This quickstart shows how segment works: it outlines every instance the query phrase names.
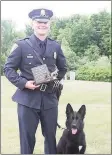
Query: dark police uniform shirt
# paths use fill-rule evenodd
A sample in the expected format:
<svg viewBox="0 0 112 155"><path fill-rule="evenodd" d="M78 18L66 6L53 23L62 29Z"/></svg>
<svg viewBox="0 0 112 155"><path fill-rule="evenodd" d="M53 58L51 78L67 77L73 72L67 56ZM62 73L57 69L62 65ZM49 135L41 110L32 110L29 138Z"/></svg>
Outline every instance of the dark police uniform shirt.
<svg viewBox="0 0 112 155"><path fill-rule="evenodd" d="M41 63L37 58L32 48L26 43L25 38L16 42L17 46L18 45L12 52L9 56L4 66L4 73L8 80L14 85L18 88L14 95L13 95L12 99L16 102L26 106L38 109L40 109L41 104L43 101L44 105L44 109L48 109L57 106L58 101L55 93L48 94L47 92L42 92L37 89L35 90L26 89L25 86L26 82L29 80L34 80L33 77L31 69L33 67L41 65ZM45 46L43 51L41 51L40 46L40 42L38 38L33 34L31 36L26 39L28 39L32 42L33 46L41 57L42 57L45 64L47 64L48 67L50 71L53 71L55 66L56 65L59 70L58 79L61 80L64 76L67 70L66 60L61 49L61 46L55 41L49 38L48 37L45 41ZM19 75L17 72L18 68L19 69L21 73Z"/></svg>

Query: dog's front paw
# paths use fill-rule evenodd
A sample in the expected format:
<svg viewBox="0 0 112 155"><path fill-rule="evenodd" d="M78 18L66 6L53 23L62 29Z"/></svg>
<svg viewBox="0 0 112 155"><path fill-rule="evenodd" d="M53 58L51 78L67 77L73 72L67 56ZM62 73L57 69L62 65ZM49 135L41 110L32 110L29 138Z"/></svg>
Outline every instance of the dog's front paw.
<svg viewBox="0 0 112 155"><path fill-rule="evenodd" d="M86 145L83 146L79 146L79 149L80 154L84 154L86 149ZM81 150L80 148L81 147Z"/></svg>

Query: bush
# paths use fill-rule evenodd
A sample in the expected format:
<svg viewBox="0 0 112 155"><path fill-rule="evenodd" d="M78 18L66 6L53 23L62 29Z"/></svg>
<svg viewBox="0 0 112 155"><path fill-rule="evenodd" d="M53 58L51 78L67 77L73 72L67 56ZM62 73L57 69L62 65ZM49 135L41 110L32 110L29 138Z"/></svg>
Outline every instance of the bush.
<svg viewBox="0 0 112 155"><path fill-rule="evenodd" d="M80 67L76 72L76 80L81 80L94 81L98 81L111 82L112 80L111 71L111 67L99 66L82 66L84 67Z"/></svg>

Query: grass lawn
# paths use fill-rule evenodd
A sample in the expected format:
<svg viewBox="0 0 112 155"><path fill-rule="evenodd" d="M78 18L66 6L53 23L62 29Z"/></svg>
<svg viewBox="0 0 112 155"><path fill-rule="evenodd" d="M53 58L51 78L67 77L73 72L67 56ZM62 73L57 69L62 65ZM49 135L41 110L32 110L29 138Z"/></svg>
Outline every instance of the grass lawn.
<svg viewBox="0 0 112 155"><path fill-rule="evenodd" d="M85 128L84 128L86 135L87 144L87 148L86 153L89 154L111 154L111 83L103 82L80 81L79 81L64 81L64 87L61 98L60 97L59 109L59 113L58 120L59 124L63 127L65 127L65 114L66 104L70 102L74 109L78 110L82 104L85 104L87 110L85 120ZM17 116L16 103L12 102L11 97L14 92L15 92L16 88L10 83L8 81L6 78L2 77L1 80L1 153L4 154L19 154L20 147L19 146L19 138L18 121ZM39 127L36 134L37 140L35 147L34 154L43 154L43 146L44 140L41 133L41 130L40 125ZM64 130L57 129L57 143L63 131Z"/></svg>

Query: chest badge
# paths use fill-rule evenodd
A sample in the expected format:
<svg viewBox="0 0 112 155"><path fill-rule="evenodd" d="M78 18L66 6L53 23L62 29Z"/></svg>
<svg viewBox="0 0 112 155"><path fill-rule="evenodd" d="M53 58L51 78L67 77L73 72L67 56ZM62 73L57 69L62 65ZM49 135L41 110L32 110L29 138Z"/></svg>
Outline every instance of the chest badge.
<svg viewBox="0 0 112 155"><path fill-rule="evenodd" d="M57 53L55 51L54 53L54 59L58 58L57 57Z"/></svg>

